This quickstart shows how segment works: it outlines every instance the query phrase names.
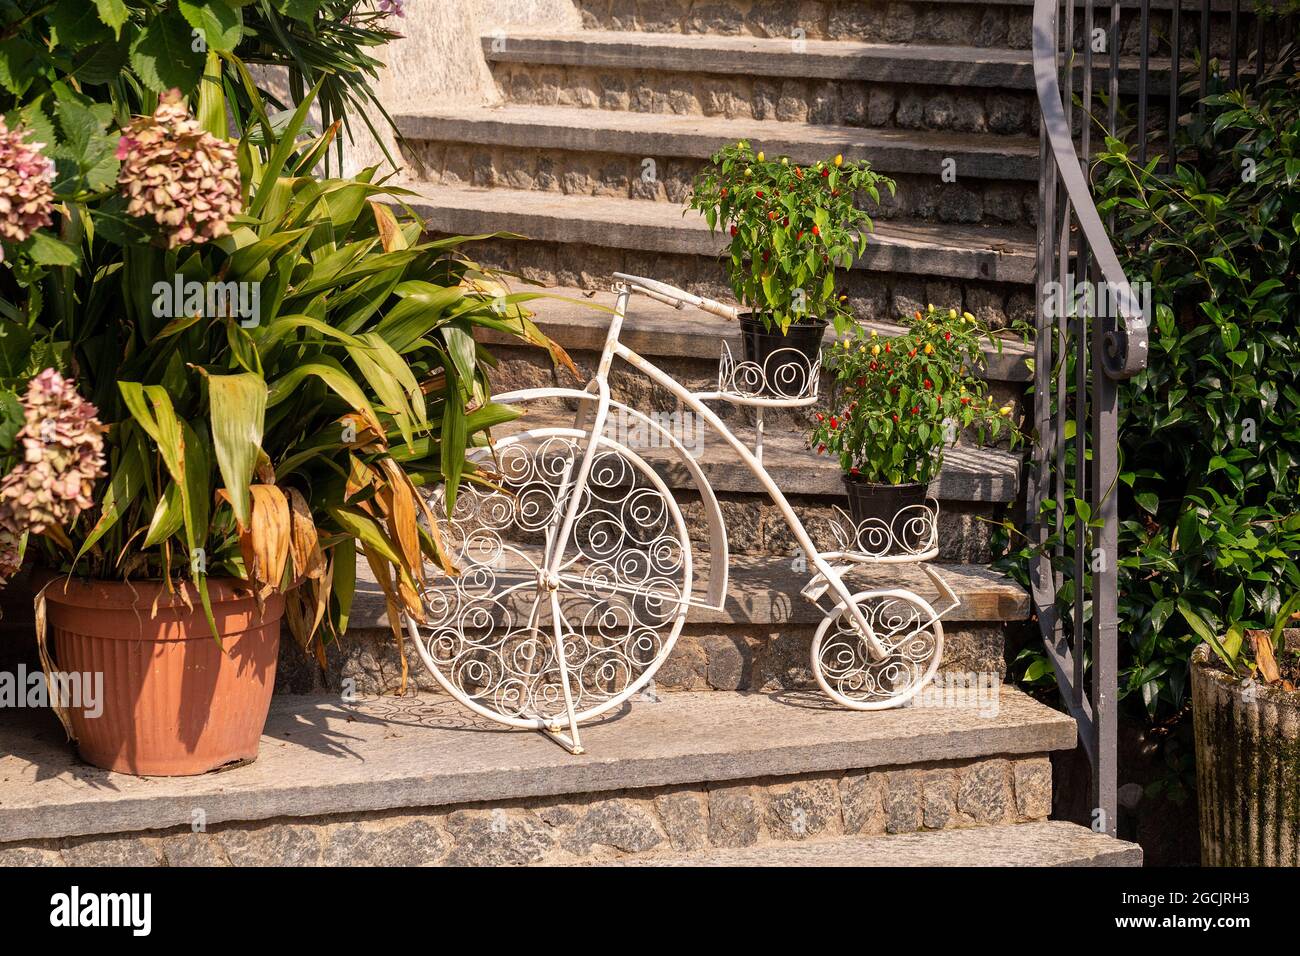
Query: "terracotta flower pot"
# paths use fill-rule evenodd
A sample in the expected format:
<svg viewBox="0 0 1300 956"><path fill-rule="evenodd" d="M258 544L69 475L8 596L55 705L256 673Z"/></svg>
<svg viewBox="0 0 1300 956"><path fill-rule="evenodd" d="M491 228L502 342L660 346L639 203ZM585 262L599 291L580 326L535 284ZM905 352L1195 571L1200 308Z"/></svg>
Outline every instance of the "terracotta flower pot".
<svg viewBox="0 0 1300 956"><path fill-rule="evenodd" d="M102 675L102 711L98 715L83 706L67 708L81 757L97 767L139 775L189 775L256 758L273 690L284 601L278 593L267 598L260 614L253 596L240 581L209 579L213 615L225 650L214 641L195 588L188 586L190 605L155 582L69 581L59 576L46 587L48 637L57 672Z"/></svg>
<svg viewBox="0 0 1300 956"><path fill-rule="evenodd" d="M1300 693L1288 692L1279 685L1249 684L1215 666L1210 646L1202 643L1192 655L1192 684L1202 865L1300 867Z"/></svg>

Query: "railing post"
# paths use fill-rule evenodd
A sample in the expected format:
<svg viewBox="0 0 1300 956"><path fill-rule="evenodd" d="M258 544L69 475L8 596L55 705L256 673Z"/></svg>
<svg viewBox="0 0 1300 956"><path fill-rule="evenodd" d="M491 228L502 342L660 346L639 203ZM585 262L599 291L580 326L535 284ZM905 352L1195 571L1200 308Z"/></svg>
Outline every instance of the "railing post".
<svg viewBox="0 0 1300 956"><path fill-rule="evenodd" d="M1118 442L1118 383L1106 372L1104 323L1110 321L1103 316L1092 317L1092 458L1090 504L1093 519L1100 522L1089 558L1092 576L1092 626L1091 630L1093 731L1096 739L1096 762L1092 782L1094 828L1115 837L1117 824L1117 714L1118 604L1117 600L1118 520L1117 504ZM1114 300L1096 295L1094 301L1109 302Z"/></svg>

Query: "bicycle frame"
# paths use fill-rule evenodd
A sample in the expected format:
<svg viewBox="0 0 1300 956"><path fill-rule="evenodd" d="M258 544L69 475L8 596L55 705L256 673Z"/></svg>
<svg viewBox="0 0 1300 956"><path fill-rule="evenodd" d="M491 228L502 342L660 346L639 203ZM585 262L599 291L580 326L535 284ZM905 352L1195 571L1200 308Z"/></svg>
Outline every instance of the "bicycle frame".
<svg viewBox="0 0 1300 956"><path fill-rule="evenodd" d="M561 488L584 487L606 423L611 402L608 378L615 357L623 360L683 402L734 450L762 486L781 513L809 563L839 599L875 660L883 659L888 654L854 600L838 569L823 557L784 494L754 453L704 401L719 399L718 393L694 393L618 340L633 290L680 309L688 305L736 319L735 309L652 280L616 273L616 306L594 378L586 389L596 391L596 407L589 421L590 440L584 450L576 475L572 475L572 461L566 470ZM548 544L548 560L544 571L546 588L554 594L560 583L560 566L579 510L581 495L572 495L560 526ZM501 402L528 397L526 391L496 397Z"/></svg>

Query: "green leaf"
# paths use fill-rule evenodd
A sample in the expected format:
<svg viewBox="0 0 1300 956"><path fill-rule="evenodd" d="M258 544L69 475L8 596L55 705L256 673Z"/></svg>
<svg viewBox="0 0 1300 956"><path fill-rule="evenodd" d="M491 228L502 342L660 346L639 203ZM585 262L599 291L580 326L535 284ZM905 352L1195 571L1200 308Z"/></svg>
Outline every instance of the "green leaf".
<svg viewBox="0 0 1300 956"><path fill-rule="evenodd" d="M119 441L122 447L121 455L112 473L108 487L101 500L101 515L79 549L76 559L78 561L85 556L100 538L119 523L126 509L137 496L145 483L144 476L145 471L138 443L129 440L125 426L119 433Z"/></svg>
<svg viewBox="0 0 1300 956"><path fill-rule="evenodd" d="M0 42L0 85L13 94L20 96L28 89L37 74L37 49L20 36Z"/></svg>
<svg viewBox="0 0 1300 956"><path fill-rule="evenodd" d="M101 19L95 5L83 1L72 3L67 2L55 3L46 16L50 24L52 46L69 52L89 45L109 35L109 29Z"/></svg>
<svg viewBox="0 0 1300 956"><path fill-rule="evenodd" d="M261 449L268 392L266 382L253 372L233 375L212 375L207 378L213 442L219 470L239 525L246 528L250 526L250 495L249 490Z"/></svg>
<svg viewBox="0 0 1300 956"><path fill-rule="evenodd" d="M1277 614L1271 633L1271 642L1276 652L1283 650L1283 631L1288 625L1291 617L1300 607L1300 592L1296 592L1282 605Z"/></svg>
<svg viewBox="0 0 1300 956"><path fill-rule="evenodd" d="M205 52L197 47L191 26L177 9L170 9L153 18L135 40L131 49L131 64L147 87L160 94L176 87L186 94L192 93L198 83L204 67Z"/></svg>
<svg viewBox="0 0 1300 956"><path fill-rule="evenodd" d="M445 497L448 517L453 511L461 474L465 463L464 454L467 441L467 428L465 412L460 402L460 396L454 373L449 370L441 434L441 468L445 484Z"/></svg>
<svg viewBox="0 0 1300 956"><path fill-rule="evenodd" d="M1235 655L1230 655L1214 633L1212 628L1180 598L1178 610L1193 631L1204 641L1209 644L1216 654L1228 667L1232 673L1236 674L1236 666Z"/></svg>
<svg viewBox="0 0 1300 956"><path fill-rule="evenodd" d="M79 251L45 231L38 231L31 234L24 242L19 245L19 249L27 254L37 264L49 266L71 266L77 264L80 259Z"/></svg>
<svg viewBox="0 0 1300 956"><path fill-rule="evenodd" d="M305 377L314 376L320 379L355 409L366 411L373 419L374 413L364 392L338 361L331 356L320 355L313 360L294 367L289 373L272 383L268 397L268 408L273 407L290 397Z"/></svg>
<svg viewBox="0 0 1300 956"><path fill-rule="evenodd" d="M124 0L94 0L101 22L113 29L115 38L120 38L121 28L126 22L129 17L129 11Z"/></svg>
<svg viewBox="0 0 1300 956"><path fill-rule="evenodd" d="M356 546L354 538L349 537L342 540L332 550L332 593L339 607L335 625L340 634L346 632L355 591L356 577Z"/></svg>
<svg viewBox="0 0 1300 956"><path fill-rule="evenodd" d="M209 49L201 82L196 117L206 131L221 139L227 139L227 118L220 57L214 49Z"/></svg>
<svg viewBox="0 0 1300 956"><path fill-rule="evenodd" d="M242 34L242 12L230 6L222 0L180 0L178 8L190 26L202 34L210 51L232 52L238 44Z"/></svg>

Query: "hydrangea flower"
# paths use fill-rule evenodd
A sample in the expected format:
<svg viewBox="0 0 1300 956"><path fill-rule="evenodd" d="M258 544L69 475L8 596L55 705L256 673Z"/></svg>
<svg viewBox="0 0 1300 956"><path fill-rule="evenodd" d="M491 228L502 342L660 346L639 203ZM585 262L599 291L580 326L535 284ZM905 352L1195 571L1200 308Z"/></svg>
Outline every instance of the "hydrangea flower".
<svg viewBox="0 0 1300 956"><path fill-rule="evenodd" d="M164 94L154 115L136 117L125 129L117 147L117 158L122 162L118 182L128 200L129 215L153 218L166 234L170 249L185 243L200 243L229 234L228 221L242 211L240 176L235 145L209 134L190 114L178 89Z"/></svg>
<svg viewBox="0 0 1300 956"><path fill-rule="evenodd" d="M22 242L36 230L52 224L51 214L54 202L52 183L55 177L55 163L42 152L44 143L23 143L27 131L20 129L10 131L0 117L0 237L10 242ZM0 261L4 250L0 247Z"/></svg>
<svg viewBox="0 0 1300 956"><path fill-rule="evenodd" d="M53 369L47 369L31 381L23 401L25 425L19 432L23 460L0 481L0 580L17 571L19 541L24 531L39 535L52 526L64 528L94 504L94 482L106 475L103 436L106 429L97 418L97 409L78 394L73 384Z"/></svg>

